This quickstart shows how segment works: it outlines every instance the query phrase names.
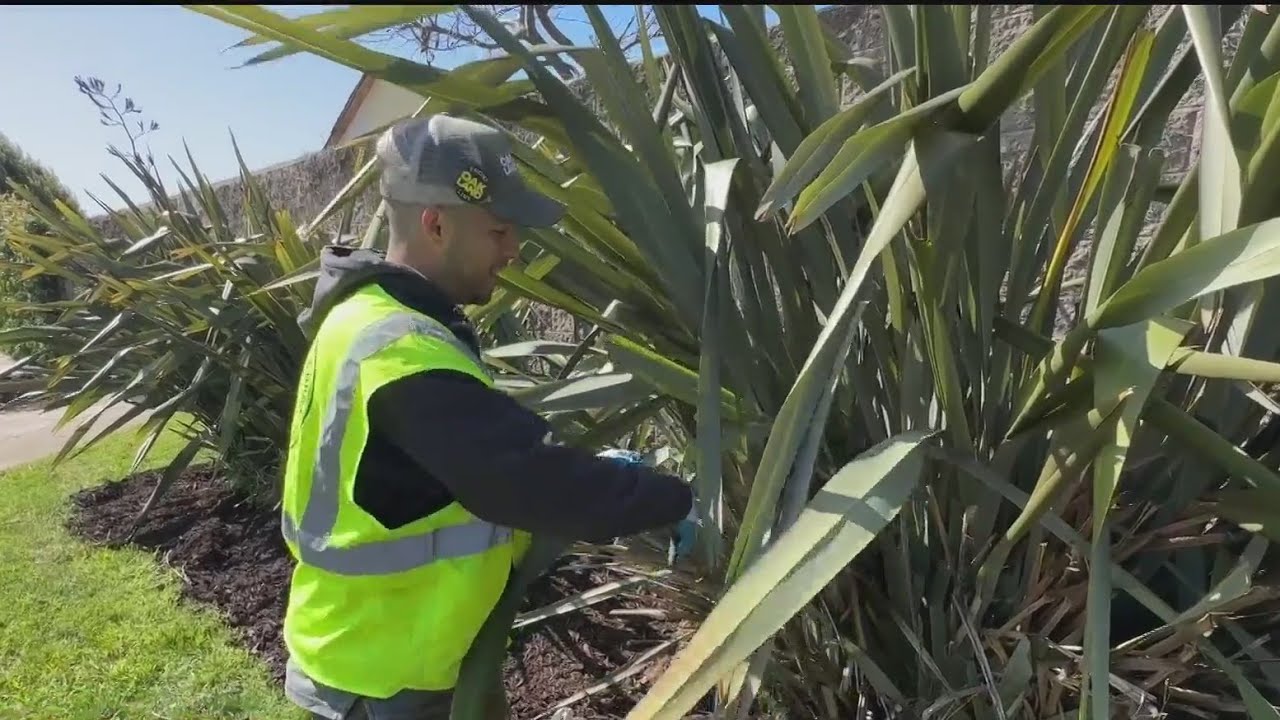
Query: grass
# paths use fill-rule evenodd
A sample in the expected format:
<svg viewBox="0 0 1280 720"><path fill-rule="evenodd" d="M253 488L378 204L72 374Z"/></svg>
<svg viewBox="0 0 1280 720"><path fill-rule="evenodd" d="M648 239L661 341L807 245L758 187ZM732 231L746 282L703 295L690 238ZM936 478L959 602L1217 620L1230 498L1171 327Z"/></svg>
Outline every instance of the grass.
<svg viewBox="0 0 1280 720"><path fill-rule="evenodd" d="M303 718L272 682L264 664L236 643L230 631L214 612L179 600L180 580L145 551L96 549L68 535L62 524L69 510L69 493L124 475L131 464L136 442L128 430L55 469L46 461L0 472L0 651L0 718ZM149 461L160 464L179 449L175 437L159 441Z"/></svg>

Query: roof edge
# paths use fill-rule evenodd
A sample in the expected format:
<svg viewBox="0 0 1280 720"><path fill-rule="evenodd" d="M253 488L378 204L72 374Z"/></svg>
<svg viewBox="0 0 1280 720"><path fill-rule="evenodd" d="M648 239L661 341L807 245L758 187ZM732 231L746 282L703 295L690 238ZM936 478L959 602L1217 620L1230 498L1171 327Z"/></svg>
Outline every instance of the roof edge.
<svg viewBox="0 0 1280 720"><path fill-rule="evenodd" d="M353 89L333 126L329 135L324 144L324 149L332 148L338 140L349 128L358 110L370 92L377 78L368 73L364 73Z"/></svg>

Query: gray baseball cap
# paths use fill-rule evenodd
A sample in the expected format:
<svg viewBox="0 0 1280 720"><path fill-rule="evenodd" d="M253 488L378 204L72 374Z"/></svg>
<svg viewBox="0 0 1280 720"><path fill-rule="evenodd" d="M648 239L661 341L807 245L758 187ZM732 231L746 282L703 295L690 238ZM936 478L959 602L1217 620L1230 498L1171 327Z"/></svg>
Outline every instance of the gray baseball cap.
<svg viewBox="0 0 1280 720"><path fill-rule="evenodd" d="M560 203L528 187L519 177L509 139L498 129L470 120L438 114L432 116L401 121L384 132L377 142L377 153L381 166L380 192L384 198L419 205L451 205L472 204L484 207L501 220L523 227L549 227L564 217L565 209Z"/></svg>

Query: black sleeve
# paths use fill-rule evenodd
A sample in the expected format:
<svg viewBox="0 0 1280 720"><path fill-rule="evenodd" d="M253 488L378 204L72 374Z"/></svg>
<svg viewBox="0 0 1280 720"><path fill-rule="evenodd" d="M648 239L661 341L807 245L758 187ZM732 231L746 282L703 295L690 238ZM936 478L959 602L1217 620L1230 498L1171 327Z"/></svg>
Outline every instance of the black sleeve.
<svg viewBox="0 0 1280 720"><path fill-rule="evenodd" d="M461 505L483 520L536 533L545 533L570 540L601 541L671 525L685 517L692 505L692 492L682 480L643 466L625 466L580 449L546 444L548 423L501 391L493 390L463 373L432 371L407 376L377 390L369 404L370 422L425 470L447 487Z"/></svg>

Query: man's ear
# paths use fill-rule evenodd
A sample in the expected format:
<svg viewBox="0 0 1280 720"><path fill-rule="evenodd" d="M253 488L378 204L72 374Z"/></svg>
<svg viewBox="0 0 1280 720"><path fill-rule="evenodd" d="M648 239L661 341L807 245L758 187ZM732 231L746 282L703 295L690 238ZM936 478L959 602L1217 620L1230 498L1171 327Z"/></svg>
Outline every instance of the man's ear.
<svg viewBox="0 0 1280 720"><path fill-rule="evenodd" d="M419 218L422 229L428 238L435 240L440 238L442 234L441 221L442 223L442 214L440 208L428 206L424 208Z"/></svg>

